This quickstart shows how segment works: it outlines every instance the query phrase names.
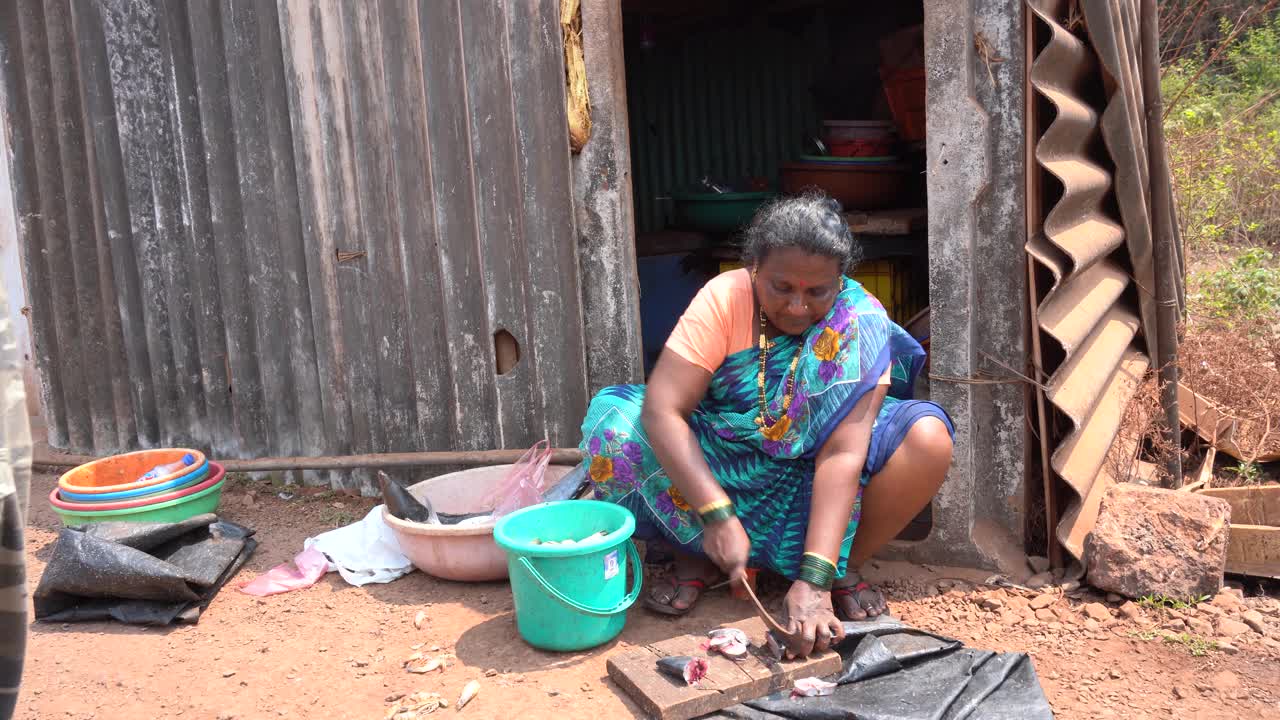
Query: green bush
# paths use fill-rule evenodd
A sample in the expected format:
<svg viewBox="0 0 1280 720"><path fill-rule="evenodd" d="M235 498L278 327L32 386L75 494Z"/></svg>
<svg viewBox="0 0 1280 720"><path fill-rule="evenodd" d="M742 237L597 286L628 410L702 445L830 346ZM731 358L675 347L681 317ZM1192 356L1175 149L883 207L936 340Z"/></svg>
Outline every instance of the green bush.
<svg viewBox="0 0 1280 720"><path fill-rule="evenodd" d="M1273 318L1280 310L1280 271L1271 252L1258 248L1251 248L1240 255L1226 268L1200 274L1194 284L1199 288L1190 299L1200 312L1223 319L1249 321Z"/></svg>
<svg viewBox="0 0 1280 720"><path fill-rule="evenodd" d="M1223 244L1280 244L1280 15L1240 35L1207 71L1197 77L1208 53L1203 48L1166 67L1162 79L1162 90L1169 105L1165 128L1183 238L1193 248L1213 247Z"/></svg>

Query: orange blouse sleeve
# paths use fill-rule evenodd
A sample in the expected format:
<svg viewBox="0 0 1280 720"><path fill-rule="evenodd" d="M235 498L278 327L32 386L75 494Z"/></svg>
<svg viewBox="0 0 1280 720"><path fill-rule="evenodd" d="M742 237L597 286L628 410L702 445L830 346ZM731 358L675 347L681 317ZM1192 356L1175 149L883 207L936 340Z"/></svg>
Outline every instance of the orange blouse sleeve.
<svg viewBox="0 0 1280 720"><path fill-rule="evenodd" d="M717 277L704 286L695 297L681 317L666 343L666 348L688 361L714 374L727 358L733 326L721 283Z"/></svg>

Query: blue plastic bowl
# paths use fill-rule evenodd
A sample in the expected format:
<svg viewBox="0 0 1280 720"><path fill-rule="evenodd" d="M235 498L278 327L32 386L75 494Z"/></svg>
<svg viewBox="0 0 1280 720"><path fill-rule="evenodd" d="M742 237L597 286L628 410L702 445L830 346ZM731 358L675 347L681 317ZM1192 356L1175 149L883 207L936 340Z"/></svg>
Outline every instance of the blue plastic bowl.
<svg viewBox="0 0 1280 720"><path fill-rule="evenodd" d="M61 499L73 502L82 502L86 503L116 501L136 498L152 494L169 492L203 480L209 472L209 465L207 461L191 472L168 482L157 485L144 486L136 489L119 491L107 493L73 493L60 488L58 494Z"/></svg>

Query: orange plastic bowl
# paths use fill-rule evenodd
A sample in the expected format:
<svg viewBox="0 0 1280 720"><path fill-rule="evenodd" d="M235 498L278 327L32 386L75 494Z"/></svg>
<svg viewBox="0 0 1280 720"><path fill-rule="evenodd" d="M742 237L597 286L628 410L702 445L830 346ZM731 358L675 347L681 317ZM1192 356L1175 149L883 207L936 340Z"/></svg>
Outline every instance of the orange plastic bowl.
<svg viewBox="0 0 1280 720"><path fill-rule="evenodd" d="M210 463L210 472L208 477L195 485L166 493L141 497L137 499L112 502L83 503L67 501L58 497L58 488L53 488L48 499L54 507L63 510L82 513L87 512L132 509L165 502L193 495L221 483L226 475L223 467L216 463Z"/></svg>
<svg viewBox="0 0 1280 720"><path fill-rule="evenodd" d="M85 464L71 470L60 477L58 484L60 488L72 493L93 494L130 490L168 482L181 477L199 468L206 460L203 453L195 449L171 448L167 449L144 450L108 457ZM195 456L195 462L179 471L144 482L136 480L156 466L181 460L186 453Z"/></svg>

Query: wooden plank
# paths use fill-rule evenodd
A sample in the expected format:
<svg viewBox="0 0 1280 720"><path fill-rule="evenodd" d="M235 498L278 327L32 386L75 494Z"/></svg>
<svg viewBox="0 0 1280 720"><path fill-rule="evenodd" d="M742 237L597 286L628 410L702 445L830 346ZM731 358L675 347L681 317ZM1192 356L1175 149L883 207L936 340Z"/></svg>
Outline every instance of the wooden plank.
<svg viewBox="0 0 1280 720"><path fill-rule="evenodd" d="M535 3L507 3L512 104L516 119L516 164L519 170L521 227L526 252L525 273L530 337L524 343L535 351L528 357L532 371L520 382L533 382L532 430L555 444L567 444L580 439L580 424L588 403L581 304L574 223L571 168L565 109L565 80L558 0L540 0Z"/></svg>
<svg viewBox="0 0 1280 720"><path fill-rule="evenodd" d="M1270 485L1253 487L1219 488L1202 490L1201 494L1226 500L1232 508L1231 520L1233 528L1239 525L1254 525L1280 527L1280 485Z"/></svg>
<svg viewBox="0 0 1280 720"><path fill-rule="evenodd" d="M745 632L753 643L747 657L737 662L701 649L706 637L685 635L629 651L609 658L607 668L609 675L647 714L660 720L689 720L749 700L792 687L796 679L815 676L822 677L838 672L842 666L841 656L832 651L800 660L776 662L762 648L765 636L765 626L759 618L752 618L733 625ZM656 670L656 662L659 658L684 655L708 657L709 668L706 678L697 686L689 686Z"/></svg>
<svg viewBox="0 0 1280 720"><path fill-rule="evenodd" d="M420 41L417 3L386 3L381 6L381 27L389 130L392 136L394 175L392 180L399 226L399 251L404 263L402 277L407 317L403 330L407 337L412 368L413 398L416 408L418 447L429 449L458 447L454 412L455 400L449 366L447 324L441 321L442 276L441 259L437 251L440 242L433 219L437 202L433 190L433 169L427 143L427 104L423 79L425 72Z"/></svg>
<svg viewBox="0 0 1280 720"><path fill-rule="evenodd" d="M1243 524L1238 525L1233 523L1230 528L1226 567L1226 572L1280 578L1280 527Z"/></svg>
<svg viewBox="0 0 1280 720"><path fill-rule="evenodd" d="M849 212L844 215L853 233L872 235L903 236L924 229L927 219L927 211L923 208L910 208L863 212Z"/></svg>
<svg viewBox="0 0 1280 720"><path fill-rule="evenodd" d="M433 319L445 324L448 335L447 350L455 405L456 449L465 450L497 446L497 401L493 378L496 365L492 337L485 314L479 311L486 306L482 264L479 252L474 171L471 158L472 140L467 109L470 101L464 75L464 61L458 4L418 0L419 30L425 92L431 190L435 205L435 228L441 265L441 297Z"/></svg>
<svg viewBox="0 0 1280 720"><path fill-rule="evenodd" d="M496 422L500 447L528 447L540 434L533 392L536 382L537 346L532 336L527 306L527 255L520 214L520 189L517 164L516 125L512 106L509 44L505 41L507 21L502 3L461 3L460 8L470 141L481 264L488 324L484 340L493 349L495 332L507 330L519 343L521 362L505 375L496 375L496 360L486 368L486 378L496 387L498 411Z"/></svg>

